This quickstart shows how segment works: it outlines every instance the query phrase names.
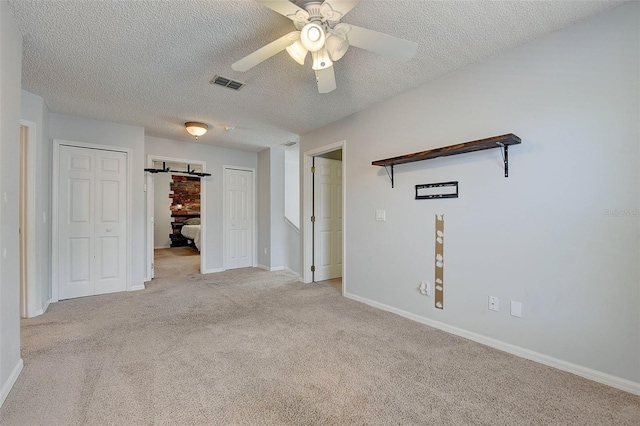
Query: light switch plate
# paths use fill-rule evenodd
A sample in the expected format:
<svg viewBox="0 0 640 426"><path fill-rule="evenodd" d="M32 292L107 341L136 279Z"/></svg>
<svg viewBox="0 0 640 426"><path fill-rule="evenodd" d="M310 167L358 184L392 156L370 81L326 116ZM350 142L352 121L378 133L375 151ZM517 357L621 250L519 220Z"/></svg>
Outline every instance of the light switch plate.
<svg viewBox="0 0 640 426"><path fill-rule="evenodd" d="M515 301L511 301L511 305L510 310L511 315L515 317L521 317L522 315L522 304L519 302Z"/></svg>
<svg viewBox="0 0 640 426"><path fill-rule="evenodd" d="M376 221L386 221L386 211L384 210L376 210Z"/></svg>

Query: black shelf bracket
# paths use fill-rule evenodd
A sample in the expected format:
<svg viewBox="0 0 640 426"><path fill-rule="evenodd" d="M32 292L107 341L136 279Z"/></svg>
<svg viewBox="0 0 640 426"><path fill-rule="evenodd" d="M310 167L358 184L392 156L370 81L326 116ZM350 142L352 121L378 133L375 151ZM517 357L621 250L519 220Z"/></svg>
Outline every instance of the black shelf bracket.
<svg viewBox="0 0 640 426"><path fill-rule="evenodd" d="M385 165L384 167L391 181L391 185L393 189L394 187L394 165L390 165L390 166ZM389 166L390 168L390 173L389 170Z"/></svg>

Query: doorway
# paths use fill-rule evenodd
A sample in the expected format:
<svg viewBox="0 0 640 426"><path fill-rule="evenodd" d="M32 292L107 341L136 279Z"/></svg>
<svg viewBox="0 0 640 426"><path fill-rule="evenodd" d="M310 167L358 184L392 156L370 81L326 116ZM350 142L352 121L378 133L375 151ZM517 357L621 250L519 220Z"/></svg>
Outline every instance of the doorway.
<svg viewBox="0 0 640 426"><path fill-rule="evenodd" d="M313 157L313 209L312 213L313 245L313 281L317 282L342 278L342 150L337 150Z"/></svg>
<svg viewBox="0 0 640 426"><path fill-rule="evenodd" d="M329 264L334 272L338 269L342 278L342 294L346 293L346 282L344 278L347 264L344 254L344 244L346 232L345 226L346 172L346 141L342 141L305 152L303 156L303 221L303 282L308 283L315 282L321 279L329 279L323 275L315 277L315 272L319 272L320 262L324 263L323 267ZM322 194L323 190L314 185L319 170L316 165L314 178L313 168L315 162L323 163L323 167L333 161L338 163L332 167L333 171L333 189L329 190L325 186L324 197ZM326 225L332 228L329 232L321 226L317 234L314 224L319 224L318 207L323 208L322 215L328 217L331 224ZM319 233L324 233L324 248L322 248L322 237ZM322 199L334 201L330 203L323 203ZM321 206L314 205L320 200ZM335 160L330 157L341 158L341 160ZM325 178L318 178L319 183ZM322 254L325 259L321 261Z"/></svg>
<svg viewBox="0 0 640 426"><path fill-rule="evenodd" d="M147 167L151 169L168 169L165 173L146 173L147 248L145 281L151 281L156 275L156 253L160 261L177 256L190 258L190 264L197 259L198 273L205 273L206 269L205 265L207 248L206 239L206 178L195 177L192 172L206 172L206 162L195 160L149 155L147 159ZM174 250L170 254L163 250Z"/></svg>

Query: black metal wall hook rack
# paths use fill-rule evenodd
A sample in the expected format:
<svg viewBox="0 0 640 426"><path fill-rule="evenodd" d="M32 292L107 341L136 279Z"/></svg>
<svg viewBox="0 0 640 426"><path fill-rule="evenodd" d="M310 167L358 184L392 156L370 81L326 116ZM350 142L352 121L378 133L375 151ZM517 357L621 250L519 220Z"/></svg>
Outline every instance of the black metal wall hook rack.
<svg viewBox="0 0 640 426"><path fill-rule="evenodd" d="M372 165L380 166L384 167L391 181L392 189L394 186L394 165L426 160L441 157L495 148L500 148L502 153L504 168L504 177L508 177L508 145L521 144L521 139L512 133L493 137L429 150L397 157L389 158L372 162Z"/></svg>
<svg viewBox="0 0 640 426"><path fill-rule="evenodd" d="M189 164L187 164L187 171L177 170L173 170L169 167L167 167L165 162L163 162L163 169L153 168L145 168L144 171L154 174L157 173L181 173L199 177L211 176L211 173L199 172L191 169Z"/></svg>

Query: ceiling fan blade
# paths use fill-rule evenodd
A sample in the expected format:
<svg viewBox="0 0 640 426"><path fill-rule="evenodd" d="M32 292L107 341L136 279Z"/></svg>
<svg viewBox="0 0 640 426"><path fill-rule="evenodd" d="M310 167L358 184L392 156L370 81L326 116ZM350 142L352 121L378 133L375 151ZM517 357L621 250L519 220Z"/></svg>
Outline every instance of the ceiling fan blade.
<svg viewBox="0 0 640 426"><path fill-rule="evenodd" d="M330 92L336 89L335 75L333 66L320 70L316 71L315 70L318 89L319 94L325 94Z"/></svg>
<svg viewBox="0 0 640 426"><path fill-rule="evenodd" d="M284 16L295 21L300 19L302 17L306 16L307 20L309 17L308 13L303 9L298 6L294 3L288 0L254 0L259 3Z"/></svg>
<svg viewBox="0 0 640 426"><path fill-rule="evenodd" d="M250 54L239 60L231 65L232 69L236 71L245 72L269 58L279 53L296 41L299 37L299 31L294 31L272 42Z"/></svg>
<svg viewBox="0 0 640 426"><path fill-rule="evenodd" d="M321 12L327 20L337 22L360 2L360 0L325 0L321 7Z"/></svg>
<svg viewBox="0 0 640 426"><path fill-rule="evenodd" d="M350 45L376 53L384 57L400 61L408 61L417 53L418 44L414 42L402 39L368 29L348 24L341 23L336 26L336 28L340 26L351 27L346 35Z"/></svg>

